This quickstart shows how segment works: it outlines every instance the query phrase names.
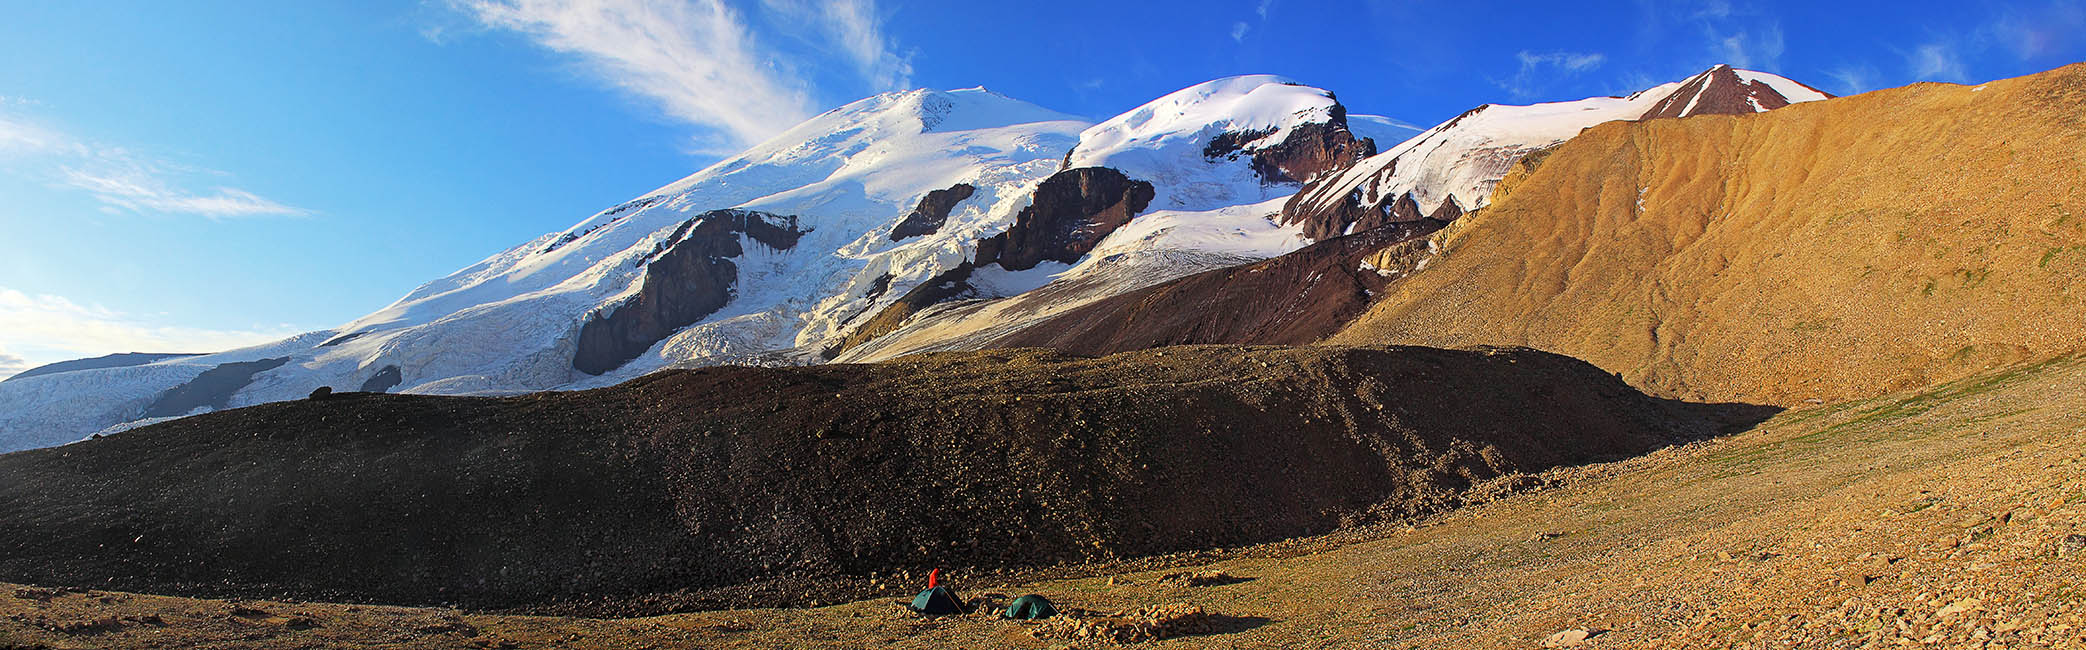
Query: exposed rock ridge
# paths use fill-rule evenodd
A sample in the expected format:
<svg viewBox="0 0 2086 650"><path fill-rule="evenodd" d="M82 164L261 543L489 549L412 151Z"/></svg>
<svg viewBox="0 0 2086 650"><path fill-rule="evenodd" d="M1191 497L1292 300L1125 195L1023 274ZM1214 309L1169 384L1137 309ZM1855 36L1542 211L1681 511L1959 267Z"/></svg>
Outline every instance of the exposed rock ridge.
<svg viewBox="0 0 2086 650"><path fill-rule="evenodd" d="M897 241L910 237L927 235L938 232L955 206L973 195L975 187L966 183L959 183L948 188L929 191L921 200L916 208L905 216L893 229L889 235L890 241Z"/></svg>
<svg viewBox="0 0 2086 650"><path fill-rule="evenodd" d="M665 242L638 262L647 268L638 294L612 309L590 315L580 330L572 367L590 374L603 374L641 355L660 340L722 308L735 294L738 267L730 260L743 254L742 237L776 250L789 250L807 230L800 229L795 216L776 215L757 211L728 209L706 212L682 224Z"/></svg>
<svg viewBox="0 0 2086 650"><path fill-rule="evenodd" d="M400 366L393 364L384 366L362 383L358 390L362 392L386 392L402 383L402 375Z"/></svg>
<svg viewBox="0 0 2086 650"><path fill-rule="evenodd" d="M967 281L976 267L971 262L965 262L918 285L850 332L837 343L822 350L820 355L829 361L850 349L896 330L915 314L932 305L974 294L975 290Z"/></svg>
<svg viewBox="0 0 2086 650"><path fill-rule="evenodd" d="M1118 170L1102 167L1087 167L1061 171L1044 180L1035 190L1031 205L1020 212L1008 230L979 242L974 264L978 266L994 263L1013 271L1027 270L1046 260L1067 263L1075 262L1110 233L1146 209L1156 192L1150 182L1131 179Z"/></svg>
<svg viewBox="0 0 2086 650"><path fill-rule="evenodd" d="M1291 128L1281 142L1263 145L1261 141L1273 135L1276 130L1244 131L1228 131L1215 136L1204 150L1205 158L1213 160L1219 158L1235 159L1242 154L1249 155L1251 168L1266 183L1306 183L1326 173L1343 170L1360 160L1377 154L1377 145L1372 138L1356 138L1348 127L1344 105L1335 104L1330 107L1330 118L1324 122L1309 122Z"/></svg>
<svg viewBox="0 0 2086 650"><path fill-rule="evenodd" d="M1030 205L1019 212L1008 230L980 241L974 259L929 278L886 306L834 344L820 351L823 358L832 360L849 349L895 330L912 316L930 306L953 299L978 295L968 280L976 268L996 264L1009 271L1029 270L1045 260L1072 264L1118 228L1145 210L1156 193L1152 183L1131 179L1118 170L1102 167L1085 167L1058 171L1037 186Z"/></svg>
<svg viewBox="0 0 2086 650"><path fill-rule="evenodd" d="M198 408L207 406L214 410L227 409L231 397L252 382L253 377L259 373L279 367L289 362L287 357L224 363L205 371L193 379L168 390L162 394L143 411L141 417L172 417L186 415Z"/></svg>

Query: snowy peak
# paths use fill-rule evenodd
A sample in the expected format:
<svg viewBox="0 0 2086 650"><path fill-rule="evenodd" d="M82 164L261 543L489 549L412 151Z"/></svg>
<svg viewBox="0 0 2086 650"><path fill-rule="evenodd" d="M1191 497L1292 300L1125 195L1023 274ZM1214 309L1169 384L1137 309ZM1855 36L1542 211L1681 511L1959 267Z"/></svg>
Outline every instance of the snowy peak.
<svg viewBox="0 0 2086 650"><path fill-rule="evenodd" d="M1084 130L1076 147L1065 157L1065 168L1110 167L1160 188L1154 204L1164 209L1207 210L1270 199L1270 186L1299 184L1321 173L1374 153L1374 142L1354 137L1347 127L1346 112L1330 92L1275 75L1245 75L1214 80L1176 91Z"/></svg>
<svg viewBox="0 0 2086 650"><path fill-rule="evenodd" d="M1107 166L1112 155L1139 148L1153 148L1172 141L1211 138L1220 133L1257 133L1262 135L1242 148L1250 151L1255 144L1279 142L1289 129L1303 123L1332 121L1336 112L1345 115L1329 91L1308 87L1289 79L1272 75L1245 75L1209 81L1171 93L1138 108L1091 127L1081 134L1081 144L1069 155L1070 167Z"/></svg>
<svg viewBox="0 0 2086 650"><path fill-rule="evenodd" d="M1721 64L1681 82L1680 86L1644 113L1637 119L1671 118L1707 114L1744 114L1766 111L1796 103L1829 99L1832 95L1792 80L1772 74L1738 69Z"/></svg>
<svg viewBox="0 0 2086 650"><path fill-rule="evenodd" d="M1305 237L1321 240L1388 223L1455 218L1466 210L1484 207L1494 186L1523 155L1569 140L1588 127L1609 121L1759 112L1832 96L1781 76L1720 65L1681 81L1663 84L1622 97L1602 97L1528 105L1482 105L1304 187L1284 206L1283 223L1302 224Z"/></svg>

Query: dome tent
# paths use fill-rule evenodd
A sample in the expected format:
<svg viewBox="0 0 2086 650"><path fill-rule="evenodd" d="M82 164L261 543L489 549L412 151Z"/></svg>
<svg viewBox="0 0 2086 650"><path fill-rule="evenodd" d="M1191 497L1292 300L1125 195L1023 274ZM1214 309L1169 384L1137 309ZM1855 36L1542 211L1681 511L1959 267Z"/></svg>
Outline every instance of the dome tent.
<svg viewBox="0 0 2086 650"><path fill-rule="evenodd" d="M921 592L914 598L909 606L913 611L928 615L964 614L966 610L961 599L956 592L945 586L936 586Z"/></svg>
<svg viewBox="0 0 2086 650"><path fill-rule="evenodd" d="M1002 618L1010 619L1033 620L1048 618L1057 614L1055 607L1048 599L1039 594L1027 594L1013 600L1002 614Z"/></svg>

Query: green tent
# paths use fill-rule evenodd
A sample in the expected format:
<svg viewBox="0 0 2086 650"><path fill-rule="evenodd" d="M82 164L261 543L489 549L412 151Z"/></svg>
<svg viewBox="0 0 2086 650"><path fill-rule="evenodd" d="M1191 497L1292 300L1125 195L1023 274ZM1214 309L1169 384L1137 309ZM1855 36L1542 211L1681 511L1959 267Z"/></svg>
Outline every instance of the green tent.
<svg viewBox="0 0 2086 650"><path fill-rule="evenodd" d="M919 593L910 604L910 608L919 613L929 615L965 614L965 609L959 596L951 588L938 586Z"/></svg>
<svg viewBox="0 0 2086 650"><path fill-rule="evenodd" d="M1031 620L1042 619L1056 615L1057 611L1052 603L1042 595L1036 594L1029 594L1014 599L1002 614L1002 618Z"/></svg>

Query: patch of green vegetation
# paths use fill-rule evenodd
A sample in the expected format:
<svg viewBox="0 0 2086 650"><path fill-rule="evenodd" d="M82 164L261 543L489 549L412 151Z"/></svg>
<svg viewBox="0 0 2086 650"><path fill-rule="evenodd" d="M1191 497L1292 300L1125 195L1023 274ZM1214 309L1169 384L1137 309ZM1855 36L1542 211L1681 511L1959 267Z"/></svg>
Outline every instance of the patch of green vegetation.
<svg viewBox="0 0 2086 650"><path fill-rule="evenodd" d="M1829 329L1836 319L1828 318L1823 318L1815 320L1800 321L1791 326L1792 331L1800 333L1810 333L1822 331Z"/></svg>
<svg viewBox="0 0 2086 650"><path fill-rule="evenodd" d="M2064 247L2051 247L2045 251L2038 263L2038 268L2046 268L2048 264L2054 257L2063 252Z"/></svg>
<svg viewBox="0 0 2086 650"><path fill-rule="evenodd" d="M1963 287L1967 289L1976 287L1982 283L1989 275L1989 269L1985 268L1978 269L1960 269L1956 271L1955 275L1959 276Z"/></svg>
<svg viewBox="0 0 2086 650"><path fill-rule="evenodd" d="M1846 420L1791 441L1813 441L1846 432L1852 428L1898 421L1918 416L1947 403L1989 392L2026 381L2057 363L2076 361L2077 357L2058 357L2044 361L1951 382L1898 400L1886 402L1863 411Z"/></svg>
<svg viewBox="0 0 2086 650"><path fill-rule="evenodd" d="M1970 355L1974 353L1975 345L1965 345L1953 353L1950 358L1951 361L1961 361L1967 359Z"/></svg>
<svg viewBox="0 0 2086 650"><path fill-rule="evenodd" d="M2024 408L2001 411L1976 416L1962 421L1966 425L1975 425L2041 410L2042 409L2035 407Z"/></svg>
<svg viewBox="0 0 2086 650"><path fill-rule="evenodd" d="M1930 297L1932 296L1937 284L1936 280L1929 278L1927 278L1921 290L1922 295Z"/></svg>
<svg viewBox="0 0 2086 650"><path fill-rule="evenodd" d="M1923 500L1914 502L1903 514L1910 514L1919 512L1930 508L1936 503L1933 501L1927 501Z"/></svg>

